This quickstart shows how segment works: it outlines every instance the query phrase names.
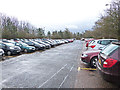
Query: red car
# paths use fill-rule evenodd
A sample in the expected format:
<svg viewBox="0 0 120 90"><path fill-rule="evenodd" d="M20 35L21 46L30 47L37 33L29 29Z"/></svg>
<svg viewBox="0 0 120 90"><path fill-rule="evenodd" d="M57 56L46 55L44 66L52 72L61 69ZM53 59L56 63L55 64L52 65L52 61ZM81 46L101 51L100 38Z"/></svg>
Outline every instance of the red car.
<svg viewBox="0 0 120 90"><path fill-rule="evenodd" d="M98 58L99 59L97 63L97 66L98 70L103 78L104 79L106 80L117 84L120 85L120 42L118 43L113 43L108 46L103 50L99 53Z"/></svg>
<svg viewBox="0 0 120 90"><path fill-rule="evenodd" d="M89 43L91 43L92 40L95 40L93 39L89 39L91 40L87 40L86 43L86 47L88 47Z"/></svg>
<svg viewBox="0 0 120 90"><path fill-rule="evenodd" d="M81 60L86 63L87 63L92 67L96 67L96 63L98 59L98 55L101 50L97 50L93 49L94 50L88 50L82 53Z"/></svg>

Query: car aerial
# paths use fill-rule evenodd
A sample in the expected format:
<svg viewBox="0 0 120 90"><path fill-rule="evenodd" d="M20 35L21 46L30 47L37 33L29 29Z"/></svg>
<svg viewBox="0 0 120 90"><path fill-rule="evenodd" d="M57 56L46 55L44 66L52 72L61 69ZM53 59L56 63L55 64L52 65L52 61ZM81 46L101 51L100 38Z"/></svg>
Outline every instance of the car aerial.
<svg viewBox="0 0 120 90"><path fill-rule="evenodd" d="M101 50L97 50L93 49L95 50L88 50L82 53L81 58L82 61L88 64L92 67L96 68L96 63L98 60L98 55Z"/></svg>
<svg viewBox="0 0 120 90"><path fill-rule="evenodd" d="M5 54L3 50L3 48L2 50L0 46L0 60L4 60Z"/></svg>
<svg viewBox="0 0 120 90"><path fill-rule="evenodd" d="M21 48L17 46L13 45L15 44L10 43L6 43L0 42L0 45L4 51L6 55L7 55L20 54L21 50Z"/></svg>
<svg viewBox="0 0 120 90"><path fill-rule="evenodd" d="M113 42L117 42L119 40L115 39L100 39L96 40L92 40L90 44L89 44L87 49L98 49L102 48L107 45Z"/></svg>
<svg viewBox="0 0 120 90"><path fill-rule="evenodd" d="M97 67L100 74L103 78L104 79L107 81L117 84L119 84L120 86L120 42L115 42L111 44L104 49L99 53L98 58L99 59L97 63Z"/></svg>

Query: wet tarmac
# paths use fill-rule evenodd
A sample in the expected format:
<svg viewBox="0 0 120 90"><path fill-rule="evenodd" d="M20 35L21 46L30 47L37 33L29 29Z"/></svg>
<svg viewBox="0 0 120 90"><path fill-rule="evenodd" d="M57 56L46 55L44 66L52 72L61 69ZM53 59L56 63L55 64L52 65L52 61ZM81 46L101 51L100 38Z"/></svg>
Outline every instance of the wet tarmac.
<svg viewBox="0 0 120 90"><path fill-rule="evenodd" d="M3 88L113 88L118 87L110 83L103 80L97 72L95 69L94 71L88 70L79 70L78 72L78 67L83 68L89 68L89 67L80 61L80 56L83 50L84 43L81 41L79 41L77 40L72 43L65 44L43 51L39 51L32 53L19 55L19 56L10 57L0 63L1 65L2 63L2 81L1 83Z"/></svg>

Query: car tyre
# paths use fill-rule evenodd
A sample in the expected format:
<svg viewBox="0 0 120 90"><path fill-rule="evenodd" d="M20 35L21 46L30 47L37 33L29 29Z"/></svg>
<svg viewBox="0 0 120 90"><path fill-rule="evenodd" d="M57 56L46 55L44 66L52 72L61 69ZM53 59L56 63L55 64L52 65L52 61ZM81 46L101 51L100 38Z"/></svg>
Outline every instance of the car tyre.
<svg viewBox="0 0 120 90"><path fill-rule="evenodd" d="M96 63L98 60L98 58L97 57L93 57L91 60L91 64L90 62L91 67L96 68Z"/></svg>
<svg viewBox="0 0 120 90"><path fill-rule="evenodd" d="M5 60L6 58L4 53L2 56L2 60Z"/></svg>
<svg viewBox="0 0 120 90"><path fill-rule="evenodd" d="M11 51L7 51L7 55L9 56L12 55Z"/></svg>
<svg viewBox="0 0 120 90"><path fill-rule="evenodd" d="M26 54L28 52L26 48L24 51Z"/></svg>

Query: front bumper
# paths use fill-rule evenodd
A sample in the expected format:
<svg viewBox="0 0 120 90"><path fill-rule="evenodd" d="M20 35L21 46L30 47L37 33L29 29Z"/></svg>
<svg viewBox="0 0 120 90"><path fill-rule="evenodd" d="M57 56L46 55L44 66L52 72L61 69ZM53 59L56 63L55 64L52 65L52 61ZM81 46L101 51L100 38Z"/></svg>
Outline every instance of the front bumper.
<svg viewBox="0 0 120 90"><path fill-rule="evenodd" d="M11 53L14 54L20 54L21 50L11 50Z"/></svg>
<svg viewBox="0 0 120 90"><path fill-rule="evenodd" d="M86 63L90 64L90 62L87 57L81 57L81 61L85 62Z"/></svg>

